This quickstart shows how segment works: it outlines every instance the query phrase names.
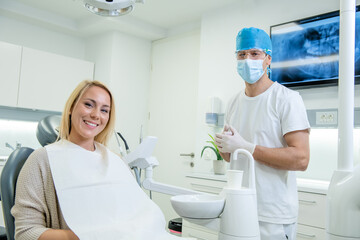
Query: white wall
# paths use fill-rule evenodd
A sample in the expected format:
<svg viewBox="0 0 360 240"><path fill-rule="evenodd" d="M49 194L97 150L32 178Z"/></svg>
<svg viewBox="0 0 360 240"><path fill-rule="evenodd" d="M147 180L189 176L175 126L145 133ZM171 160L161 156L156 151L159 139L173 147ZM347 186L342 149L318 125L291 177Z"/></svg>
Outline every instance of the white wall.
<svg viewBox="0 0 360 240"><path fill-rule="evenodd" d="M200 152L205 143L208 138L207 133L212 133L221 131L221 129L207 126L204 122L204 116L208 102L209 97L216 96L223 100L223 110L230 97L244 87L244 83L237 74L234 54L235 46L235 39L238 31L244 27L256 27L261 28L269 33L270 26L340 9L338 0L307 0L299 1L277 0L270 1L266 0L243 0L238 4L217 12L211 12L202 17L201 34L200 70L199 85L197 145L196 151ZM305 177L319 178L318 171L325 171L326 173L321 175L319 179L329 178L336 164L337 158L337 134L330 134L331 138L329 141L323 133L322 137L317 136L311 142L311 156L316 156L316 158L312 157L310 161L320 161L325 164L321 166L310 164L308 174L301 175ZM307 108L335 108L338 106L337 95L337 87L330 88L321 88L305 90L300 91ZM211 171L211 164L203 159L197 159L197 162L195 171ZM320 158L324 153L323 144L327 139L329 144L326 159ZM359 106L359 86L356 89L356 105ZM358 145L355 150L358 157L360 150Z"/></svg>
<svg viewBox="0 0 360 240"><path fill-rule="evenodd" d="M112 59L113 55L112 51L113 47L113 37L114 33L110 32L105 34L97 36L92 37L87 39L85 47L86 49L85 58L91 62L95 62L94 79L102 82L106 84L110 84L111 77Z"/></svg>
<svg viewBox="0 0 360 240"><path fill-rule="evenodd" d="M29 23L16 20L12 18L9 18L0 14L0 41L8 42L14 44L45 51L67 56L86 60L84 58L85 50L85 46L84 42L82 38L58 32L53 31L34 24Z"/></svg>
<svg viewBox="0 0 360 240"><path fill-rule="evenodd" d="M112 74L110 86L115 93L116 91L117 128L127 140L131 151L134 150L139 143L141 126L143 126L143 135L146 136L147 130L147 116L150 73L150 65L151 43L150 41L137 38L118 33L117 33L114 39L115 43L114 48L115 55L112 59Z"/></svg>
<svg viewBox="0 0 360 240"><path fill-rule="evenodd" d="M86 47L86 58L91 61L95 62L95 79L99 80L107 84L112 91L114 96L116 109L116 130L120 132L126 140L131 150L134 150L139 143L139 139L141 126L143 126L144 137L146 136L147 128L148 93L150 76L150 64L151 42L143 39L116 32L110 32L103 35L95 36L87 40ZM114 151L118 151L117 142L113 139L110 146Z"/></svg>

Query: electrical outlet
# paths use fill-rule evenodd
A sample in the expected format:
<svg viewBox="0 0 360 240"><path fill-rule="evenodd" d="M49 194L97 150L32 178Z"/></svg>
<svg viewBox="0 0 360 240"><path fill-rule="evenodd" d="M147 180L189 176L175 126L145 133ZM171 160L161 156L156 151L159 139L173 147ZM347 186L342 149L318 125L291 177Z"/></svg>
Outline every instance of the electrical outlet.
<svg viewBox="0 0 360 240"><path fill-rule="evenodd" d="M319 125L336 125L337 123L337 111L322 111L320 112L316 112L316 124Z"/></svg>

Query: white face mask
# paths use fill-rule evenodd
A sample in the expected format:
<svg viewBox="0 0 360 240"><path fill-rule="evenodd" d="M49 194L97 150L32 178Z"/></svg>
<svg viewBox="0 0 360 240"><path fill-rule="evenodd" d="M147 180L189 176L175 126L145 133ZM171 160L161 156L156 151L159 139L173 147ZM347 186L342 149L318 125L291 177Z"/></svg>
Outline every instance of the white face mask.
<svg viewBox="0 0 360 240"><path fill-rule="evenodd" d="M237 71L240 76L247 82L250 84L253 84L257 82L262 76L264 74L263 63L264 60L259 60L246 59L242 60L238 60L237 65Z"/></svg>

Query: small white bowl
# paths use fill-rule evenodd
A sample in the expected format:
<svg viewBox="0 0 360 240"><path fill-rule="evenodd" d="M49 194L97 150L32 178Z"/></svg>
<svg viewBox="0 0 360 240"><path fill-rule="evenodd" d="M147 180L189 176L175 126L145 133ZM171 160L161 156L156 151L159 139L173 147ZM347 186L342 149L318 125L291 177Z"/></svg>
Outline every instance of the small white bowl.
<svg viewBox="0 0 360 240"><path fill-rule="evenodd" d="M171 197L171 203L174 209L181 217L188 218L208 219L215 218L219 217L223 210L225 202L225 200L223 197L216 195L205 195L198 194L200 195L179 195Z"/></svg>

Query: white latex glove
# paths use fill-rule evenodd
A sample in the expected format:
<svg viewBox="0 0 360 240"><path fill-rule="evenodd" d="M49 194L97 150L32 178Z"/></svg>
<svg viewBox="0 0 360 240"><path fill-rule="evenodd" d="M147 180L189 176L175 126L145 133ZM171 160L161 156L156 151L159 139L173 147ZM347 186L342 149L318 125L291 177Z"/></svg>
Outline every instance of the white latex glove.
<svg viewBox="0 0 360 240"><path fill-rule="evenodd" d="M233 127L225 125L223 133L215 135L215 143L217 146L220 152L225 153L232 153L237 149L244 149L248 151L252 154L254 152L256 145L245 140Z"/></svg>

